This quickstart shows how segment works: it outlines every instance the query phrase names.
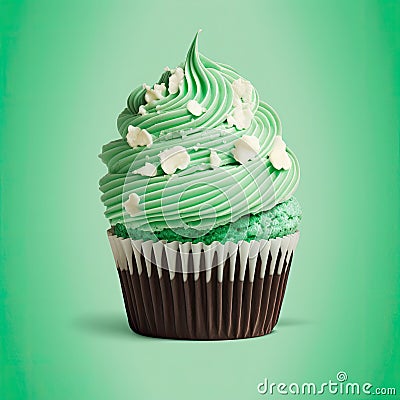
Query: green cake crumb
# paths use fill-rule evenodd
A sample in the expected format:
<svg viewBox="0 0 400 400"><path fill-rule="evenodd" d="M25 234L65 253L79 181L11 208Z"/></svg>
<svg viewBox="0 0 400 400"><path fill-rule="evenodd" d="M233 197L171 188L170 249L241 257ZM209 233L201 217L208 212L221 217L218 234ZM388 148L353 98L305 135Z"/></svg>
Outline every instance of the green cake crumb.
<svg viewBox="0 0 400 400"><path fill-rule="evenodd" d="M250 242L252 240L271 239L288 235L297 231L301 219L302 213L300 205L293 196L290 199L277 205L270 210L242 217L236 221L212 229L201 236L198 231L191 229L166 229L156 232L151 232L125 226L124 224L118 223L114 226L114 234L119 237L137 240L164 240L168 242L176 241L197 243L202 242L208 245L215 241L219 241L223 244L229 241L236 242L243 240Z"/></svg>

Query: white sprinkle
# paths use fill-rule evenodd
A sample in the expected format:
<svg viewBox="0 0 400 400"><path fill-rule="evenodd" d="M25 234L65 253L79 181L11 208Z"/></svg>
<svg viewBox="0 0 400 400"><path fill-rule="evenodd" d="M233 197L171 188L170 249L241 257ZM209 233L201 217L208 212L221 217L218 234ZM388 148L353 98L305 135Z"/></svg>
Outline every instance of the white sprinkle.
<svg viewBox="0 0 400 400"><path fill-rule="evenodd" d="M288 154L286 151L286 145L281 136L275 136L272 148L268 156L271 163L275 169L279 170L283 169L285 170L289 170L292 164Z"/></svg>
<svg viewBox="0 0 400 400"><path fill-rule="evenodd" d="M129 124L128 128L128 132L126 138L129 145L133 148L135 148L139 146L145 146L149 147L152 145L153 141L151 134L146 130L138 127L135 127Z"/></svg>
<svg viewBox="0 0 400 400"><path fill-rule="evenodd" d="M221 158L220 158L215 150L211 150L210 153L210 164L213 169L218 168L221 164Z"/></svg>
<svg viewBox="0 0 400 400"><path fill-rule="evenodd" d="M196 116L200 116L202 113L206 111L206 109L199 104L196 100L189 100L187 104L187 108L190 113Z"/></svg>
<svg viewBox="0 0 400 400"><path fill-rule="evenodd" d="M166 88L165 83L160 83L162 84L155 84L153 88L145 84L143 86L144 89L146 89L145 98L145 102L150 103L163 98L164 97L166 92Z"/></svg>
<svg viewBox="0 0 400 400"><path fill-rule="evenodd" d="M140 105L138 111L139 114L141 115L145 115L147 114L147 110L145 109L144 105Z"/></svg>
<svg viewBox="0 0 400 400"><path fill-rule="evenodd" d="M139 174L143 176L146 176L151 177L156 176L157 172L157 167L150 163L146 162L144 166L132 172L134 174Z"/></svg>
<svg viewBox="0 0 400 400"><path fill-rule="evenodd" d="M244 99L242 100L246 103L250 103L252 94L253 88L253 87L250 82L242 78L240 78L232 82L232 87L234 94L240 99Z"/></svg>
<svg viewBox="0 0 400 400"><path fill-rule="evenodd" d="M182 170L187 168L190 161L190 157L188 153L184 147L180 146L175 146L160 153L159 155L161 163L161 167L166 174L173 174L178 169Z"/></svg>
<svg viewBox="0 0 400 400"><path fill-rule="evenodd" d="M141 212L141 210L139 206L140 198L136 193L131 193L127 201L123 203L123 205L126 211L129 215L133 217L134 216Z"/></svg>
<svg viewBox="0 0 400 400"><path fill-rule="evenodd" d="M228 127L232 127L234 125L239 129L246 129L250 127L253 116L253 114L249 107L249 105L244 103L242 103L234 107L232 114L227 116Z"/></svg>
<svg viewBox="0 0 400 400"><path fill-rule="evenodd" d="M258 138L254 136L243 135L243 136L234 142L235 149L232 150L232 153L236 161L240 162L242 164L246 163L247 161L251 160L258 154L260 150L260 146Z"/></svg>
<svg viewBox="0 0 400 400"><path fill-rule="evenodd" d="M182 68L181 67L177 67L173 72L169 78L168 88L169 94L173 94L177 93L182 84L184 77L184 72Z"/></svg>

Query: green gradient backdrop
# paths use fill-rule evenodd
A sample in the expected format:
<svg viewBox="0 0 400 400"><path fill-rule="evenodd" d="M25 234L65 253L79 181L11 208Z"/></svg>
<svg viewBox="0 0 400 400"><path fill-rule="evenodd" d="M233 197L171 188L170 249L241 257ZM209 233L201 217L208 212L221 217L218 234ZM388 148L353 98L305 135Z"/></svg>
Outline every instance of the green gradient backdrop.
<svg viewBox="0 0 400 400"><path fill-rule="evenodd" d="M4 1L0 2L1 33L0 82L1 170L0 363L0 399L97 399L230 399L258 399L257 385L264 377L282 382L326 381L344 369L352 381L370 381L376 386L400 386L399 247L399 64L400 10L398 1L238 1L227 4L210 0L192 3L177 0L142 2L107 1ZM256 86L261 97L276 108L283 122L285 139L298 156L302 167L302 180L297 196L304 207L302 237L295 258L281 319L273 335L246 341L199 343L149 339L130 333L126 322L120 290L105 232L108 222L103 218L97 182L106 169L97 158L101 145L117 137L115 120L132 88L143 82L155 82L165 65L174 66L181 61L197 28L203 28L199 49L211 58L234 66Z"/></svg>

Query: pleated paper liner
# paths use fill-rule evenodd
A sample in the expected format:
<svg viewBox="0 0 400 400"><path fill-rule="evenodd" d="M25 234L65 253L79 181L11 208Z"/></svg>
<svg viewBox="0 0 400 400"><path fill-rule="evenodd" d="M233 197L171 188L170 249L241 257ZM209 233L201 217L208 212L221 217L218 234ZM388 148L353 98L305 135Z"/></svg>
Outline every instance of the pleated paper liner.
<svg viewBox="0 0 400 400"><path fill-rule="evenodd" d="M280 238L258 241L222 244L214 241L211 245L173 242L157 242L126 239L119 238L108 231L108 234L119 276L129 324L132 330L142 335L165 338L200 340L218 340L247 338L265 335L271 332L278 321L294 251L299 238L299 232Z"/></svg>

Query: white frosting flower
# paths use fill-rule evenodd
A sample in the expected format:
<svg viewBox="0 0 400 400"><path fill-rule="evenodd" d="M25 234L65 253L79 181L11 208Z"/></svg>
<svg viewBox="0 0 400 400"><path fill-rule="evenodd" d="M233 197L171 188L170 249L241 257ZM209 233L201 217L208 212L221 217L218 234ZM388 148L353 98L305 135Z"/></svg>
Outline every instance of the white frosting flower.
<svg viewBox="0 0 400 400"><path fill-rule="evenodd" d="M133 174L139 174L143 176L153 177L156 176L157 172L157 167L154 165L150 163L146 162L144 166L138 169L133 171Z"/></svg>
<svg viewBox="0 0 400 400"><path fill-rule="evenodd" d="M242 78L240 78L232 82L232 87L234 94L235 94L246 103L252 102L251 101L251 99L253 87L250 82Z"/></svg>
<svg viewBox="0 0 400 400"><path fill-rule="evenodd" d="M210 164L213 169L218 168L221 164L221 158L220 158L215 150L211 150L210 153Z"/></svg>
<svg viewBox="0 0 400 400"><path fill-rule="evenodd" d="M235 125L239 129L246 129L250 127L253 116L253 114L249 107L249 105L245 103L240 103L236 105L235 104L232 114L227 116L227 122L229 127Z"/></svg>
<svg viewBox="0 0 400 400"><path fill-rule="evenodd" d="M173 174L178 169L182 170L188 167L190 161L190 157L188 153L184 147L180 146L175 146L171 148L164 151L159 154L159 157L161 162L161 166L163 170L166 174Z"/></svg>
<svg viewBox="0 0 400 400"><path fill-rule="evenodd" d="M189 100L187 104L187 108L188 110L192 115L199 116L204 112L207 110L199 104L196 100Z"/></svg>
<svg viewBox="0 0 400 400"><path fill-rule="evenodd" d="M165 82L160 84L155 84L153 88L145 84L143 86L144 89L146 89L145 98L146 103L150 103L156 100L162 99L165 96L166 90Z"/></svg>
<svg viewBox="0 0 400 400"><path fill-rule="evenodd" d="M275 136L272 148L268 156L271 163L275 169L279 170L283 169L285 170L289 170L292 164L288 154L286 151L286 145L281 136Z"/></svg>
<svg viewBox="0 0 400 400"><path fill-rule="evenodd" d="M144 105L140 105L138 111L139 114L141 115L145 115L147 114L147 110L145 109Z"/></svg>
<svg viewBox="0 0 400 400"><path fill-rule="evenodd" d="M260 151L260 146L258 138L254 136L243 135L243 136L234 142L235 149L232 150L232 153L236 161L240 162L242 165L248 161L253 159Z"/></svg>
<svg viewBox="0 0 400 400"><path fill-rule="evenodd" d="M131 193L129 196L128 200L123 203L123 205L126 211L129 215L133 217L134 216L141 212L141 210L139 206L140 198L136 193Z"/></svg>
<svg viewBox="0 0 400 400"><path fill-rule="evenodd" d="M169 78L168 90L170 94L173 94L177 93L183 81L184 77L184 72L182 68L178 66L175 70L171 71L172 73L170 77Z"/></svg>
<svg viewBox="0 0 400 400"><path fill-rule="evenodd" d="M135 148L139 146L145 146L149 147L152 145L153 141L151 134L144 129L130 125L128 127L128 132L126 138L129 145L133 148Z"/></svg>

